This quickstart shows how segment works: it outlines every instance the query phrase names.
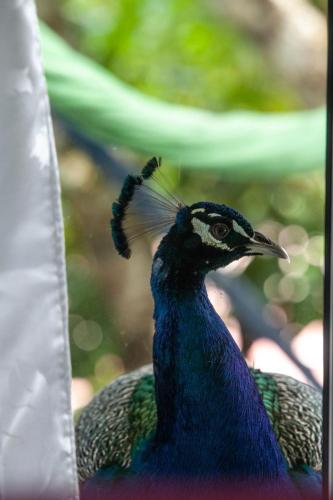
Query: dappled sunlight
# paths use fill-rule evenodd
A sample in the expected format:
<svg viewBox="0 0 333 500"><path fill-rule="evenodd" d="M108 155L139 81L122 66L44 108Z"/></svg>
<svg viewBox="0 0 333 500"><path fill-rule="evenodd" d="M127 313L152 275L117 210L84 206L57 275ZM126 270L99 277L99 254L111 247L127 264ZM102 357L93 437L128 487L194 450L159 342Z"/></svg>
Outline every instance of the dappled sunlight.
<svg viewBox="0 0 333 500"><path fill-rule="evenodd" d="M301 362L306 366L311 369L312 372L317 381L322 385L323 383L323 322L320 320L314 320L305 326L294 338L291 343L292 349Z"/></svg>
<svg viewBox="0 0 333 500"><path fill-rule="evenodd" d="M95 362L95 375L96 379L101 386L105 384L110 383L114 379L124 373L125 369L124 364L121 358L114 354L104 354Z"/></svg>
<svg viewBox="0 0 333 500"><path fill-rule="evenodd" d="M289 358L280 348L276 343L269 339L261 338L254 342L248 351L246 358L249 366L266 372L279 373L287 375L306 383L309 383L307 379L303 374L299 368L295 366L293 362Z"/></svg>
<svg viewBox="0 0 333 500"><path fill-rule="evenodd" d="M79 409L87 405L91 400L93 396L93 387L91 383L88 379L76 377L72 379L71 394L71 399L72 411L74 412Z"/></svg>

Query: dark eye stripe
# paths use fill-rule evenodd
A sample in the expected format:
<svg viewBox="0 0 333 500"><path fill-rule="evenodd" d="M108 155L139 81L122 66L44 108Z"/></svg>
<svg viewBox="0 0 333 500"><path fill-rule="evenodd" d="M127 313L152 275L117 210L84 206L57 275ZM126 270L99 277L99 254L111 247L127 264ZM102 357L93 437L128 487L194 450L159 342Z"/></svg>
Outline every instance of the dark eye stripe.
<svg viewBox="0 0 333 500"><path fill-rule="evenodd" d="M256 230L254 233L254 235L257 241L262 243L266 243L270 244L272 242L269 239L262 234L257 232Z"/></svg>

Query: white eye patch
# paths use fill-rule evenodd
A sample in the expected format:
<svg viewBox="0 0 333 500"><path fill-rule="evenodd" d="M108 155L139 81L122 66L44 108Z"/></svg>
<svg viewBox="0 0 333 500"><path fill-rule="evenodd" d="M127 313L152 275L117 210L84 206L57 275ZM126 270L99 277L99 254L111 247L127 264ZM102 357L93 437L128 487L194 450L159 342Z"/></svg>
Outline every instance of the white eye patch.
<svg viewBox="0 0 333 500"><path fill-rule="evenodd" d="M247 238L249 238L249 236L243 228L234 220L232 220L232 223L234 231L239 234L246 237ZM221 217L221 215L216 213L210 213L209 212L208 217Z"/></svg>
<svg viewBox="0 0 333 500"><path fill-rule="evenodd" d="M193 229L195 233L199 235L201 239L201 241L207 245L222 249L228 250L232 250L231 249L227 244L215 239L209 231L209 225L198 219L194 217L191 222L192 222Z"/></svg>
<svg viewBox="0 0 333 500"><path fill-rule="evenodd" d="M191 211L192 215L193 214L201 212L205 212L205 208L197 208Z"/></svg>
<svg viewBox="0 0 333 500"><path fill-rule="evenodd" d="M249 236L241 226L234 220L233 219L232 223L234 231L241 235L247 237L245 238L249 238Z"/></svg>

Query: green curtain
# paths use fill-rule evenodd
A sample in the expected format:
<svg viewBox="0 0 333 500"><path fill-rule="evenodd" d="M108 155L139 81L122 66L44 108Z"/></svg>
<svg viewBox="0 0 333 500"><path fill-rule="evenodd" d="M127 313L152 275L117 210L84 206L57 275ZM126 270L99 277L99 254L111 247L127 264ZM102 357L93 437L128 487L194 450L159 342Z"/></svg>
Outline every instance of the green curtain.
<svg viewBox="0 0 333 500"><path fill-rule="evenodd" d="M285 175L324 167L325 147L325 112L323 108L299 112L281 113L265 113L238 111L218 113L167 103L143 94L118 79L105 69L71 48L57 35L41 23L42 50L50 99L55 110L82 132L104 145L123 146L150 156L157 155L169 160L176 166L216 170L236 180L255 176L260 178Z"/></svg>

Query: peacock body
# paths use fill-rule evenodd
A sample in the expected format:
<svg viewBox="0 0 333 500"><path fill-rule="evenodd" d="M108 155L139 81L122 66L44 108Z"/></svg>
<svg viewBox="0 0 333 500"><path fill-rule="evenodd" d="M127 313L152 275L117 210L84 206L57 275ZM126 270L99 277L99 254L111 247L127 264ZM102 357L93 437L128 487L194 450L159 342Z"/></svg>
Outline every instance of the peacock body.
<svg viewBox="0 0 333 500"><path fill-rule="evenodd" d="M115 466L121 469L129 469L132 456L140 443L155 433L157 418L153 369L153 365L148 365L121 376L101 391L82 411L76 426L76 445L79 480L82 483L93 477L98 470L110 466ZM306 464L318 472L322 469L322 396L321 391L288 376L280 374L264 373L259 370L250 368L282 451L291 470L302 464Z"/></svg>
<svg viewBox="0 0 333 500"><path fill-rule="evenodd" d="M178 205L172 218L171 227L162 240L153 260L151 286L154 302L155 334L153 344L153 375L150 367L123 377L100 393L82 414L77 425L77 441L79 474L83 480L91 477L112 483L116 477L136 476L153 482L161 479L247 481L276 485L283 490L294 491L295 477L306 476L318 486L318 476L315 471L320 469L320 395L313 389L287 377L250 370L226 326L209 301L204 282L207 272L224 266L246 255L269 255L287 259L285 251L253 228L241 214L229 207L208 202L201 202L190 206ZM159 166L153 159L138 177L128 176L118 200L113 207L113 238L120 254L129 259L130 249L123 223L127 208L135 193Z"/></svg>

